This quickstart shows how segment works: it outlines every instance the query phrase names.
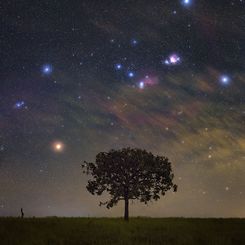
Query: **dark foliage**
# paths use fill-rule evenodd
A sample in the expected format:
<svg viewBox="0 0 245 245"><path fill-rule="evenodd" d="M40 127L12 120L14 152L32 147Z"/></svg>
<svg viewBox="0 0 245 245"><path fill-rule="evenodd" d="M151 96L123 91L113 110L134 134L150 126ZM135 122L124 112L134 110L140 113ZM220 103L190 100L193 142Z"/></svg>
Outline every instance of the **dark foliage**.
<svg viewBox="0 0 245 245"><path fill-rule="evenodd" d="M171 164L168 159L168 158L160 156L155 156L149 151L138 149L124 148L120 150L111 150L108 152L102 152L97 154L95 163L85 161L83 165L84 173L92 175L92 179L88 181L87 189L91 194L96 195L94 194L100 195L105 191L109 193L111 197L109 201L99 204L102 205L106 205L107 208L111 208L121 200L125 200L125 214L124 218L128 220L128 201L136 199L146 203L152 200L158 200L161 195L165 195L165 192L173 188L174 191L177 191L177 186L172 181L174 176L172 172Z"/></svg>

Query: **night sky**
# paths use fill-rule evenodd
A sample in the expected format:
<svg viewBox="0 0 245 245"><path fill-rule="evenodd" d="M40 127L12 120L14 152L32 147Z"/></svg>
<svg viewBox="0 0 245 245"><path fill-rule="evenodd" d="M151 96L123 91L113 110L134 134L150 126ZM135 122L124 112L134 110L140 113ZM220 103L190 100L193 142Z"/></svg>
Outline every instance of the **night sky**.
<svg viewBox="0 0 245 245"><path fill-rule="evenodd" d="M172 163L175 176L174 182L180 186L177 193L170 192L159 201L145 205L135 202L130 208L130 215L156 216L245 217L245 47L245 0L165 0L82 1L56 0L36 1L24 0L17 1L5 0L0 7L1 18L0 51L0 216L19 215L21 206L27 216L121 216L123 212L123 203L110 210L98 206L99 201L106 200L106 196L98 198L88 193L85 187L88 177L82 173L81 164L84 160L93 162L98 152L127 146L143 148L156 154L167 156Z"/></svg>

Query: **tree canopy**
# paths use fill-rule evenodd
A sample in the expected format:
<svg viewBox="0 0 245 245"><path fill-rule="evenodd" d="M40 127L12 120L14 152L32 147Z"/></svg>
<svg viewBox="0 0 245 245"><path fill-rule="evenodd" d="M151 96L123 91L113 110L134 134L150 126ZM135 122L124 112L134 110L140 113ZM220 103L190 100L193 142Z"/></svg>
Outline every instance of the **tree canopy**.
<svg viewBox="0 0 245 245"><path fill-rule="evenodd" d="M157 200L169 190L172 189L177 192L177 185L173 184L174 175L172 171L171 164L167 158L162 156L154 156L152 153L145 150L134 148L125 148L118 150L111 150L108 152L101 152L97 154L95 163L84 161L84 164L82 164L83 172L89 175L93 178L89 180L86 187L89 192L94 195L102 195L103 192L108 192L110 196L110 200L100 203L100 205L106 205L107 208L111 208L121 200L125 200L125 209L124 216L125 220L128 220L129 210L128 212L129 200L134 200L136 199L142 202L146 203L152 200Z"/></svg>

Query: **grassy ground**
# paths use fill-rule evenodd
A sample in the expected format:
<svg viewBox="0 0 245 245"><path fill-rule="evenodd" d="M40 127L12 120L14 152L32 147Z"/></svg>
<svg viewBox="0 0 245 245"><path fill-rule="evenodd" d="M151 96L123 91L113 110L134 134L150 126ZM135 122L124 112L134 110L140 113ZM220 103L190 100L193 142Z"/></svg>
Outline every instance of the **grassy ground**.
<svg viewBox="0 0 245 245"><path fill-rule="evenodd" d="M134 245L141 244L145 245L150 244L158 245L165 244L184 244L189 245L193 244L197 245L206 244L210 245L215 244L225 245L229 244L240 245L245 244L245 219L190 219L174 218L164 219L142 218L133 218L127 223L120 219L78 218L30 218L22 220L17 218L0 218L0 245L10 244L39 245L43 244L58 245L69 244L84 245L89 244L104 245L109 244L113 245L118 244L130 244Z"/></svg>

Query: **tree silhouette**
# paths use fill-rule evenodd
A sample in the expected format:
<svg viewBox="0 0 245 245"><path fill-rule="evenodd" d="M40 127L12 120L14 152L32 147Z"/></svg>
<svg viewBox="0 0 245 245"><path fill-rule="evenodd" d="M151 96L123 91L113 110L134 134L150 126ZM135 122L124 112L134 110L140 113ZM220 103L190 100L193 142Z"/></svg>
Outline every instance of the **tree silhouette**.
<svg viewBox="0 0 245 245"><path fill-rule="evenodd" d="M133 200L136 199L142 202L146 203L152 200L158 200L161 195L165 195L165 192L173 188L174 191L177 191L177 186L172 181L174 176L172 172L171 164L168 159L168 158L160 156L154 156L152 153L145 150L128 148L124 148L120 150L111 150L108 152L101 152L97 154L95 163L84 161L84 164L82 164L83 172L92 176L92 179L88 181L86 188L92 195L100 195L105 191L109 193L111 198L108 202L100 202L100 206L105 204L108 209L111 208L121 200L125 200L125 206L124 219L128 221L129 215L129 200Z"/></svg>

